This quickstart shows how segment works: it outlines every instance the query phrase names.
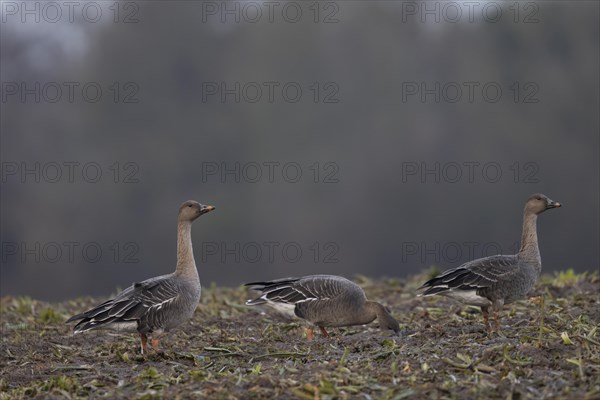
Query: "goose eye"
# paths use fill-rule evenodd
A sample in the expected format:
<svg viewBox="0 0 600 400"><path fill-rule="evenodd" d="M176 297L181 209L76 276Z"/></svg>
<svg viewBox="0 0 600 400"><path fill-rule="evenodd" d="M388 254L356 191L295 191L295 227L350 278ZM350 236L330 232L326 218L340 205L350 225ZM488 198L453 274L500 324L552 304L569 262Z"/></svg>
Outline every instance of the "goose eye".
<svg viewBox="0 0 600 400"><path fill-rule="evenodd" d="M192 207L191 203L190 205L189 203L188 207Z"/></svg>

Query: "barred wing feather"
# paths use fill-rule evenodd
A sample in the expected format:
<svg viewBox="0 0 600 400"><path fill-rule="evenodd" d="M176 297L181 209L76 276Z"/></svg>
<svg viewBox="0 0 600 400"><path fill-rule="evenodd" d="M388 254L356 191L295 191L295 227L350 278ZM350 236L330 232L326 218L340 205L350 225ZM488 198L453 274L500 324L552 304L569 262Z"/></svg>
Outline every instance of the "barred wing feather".
<svg viewBox="0 0 600 400"><path fill-rule="evenodd" d="M513 255L499 255L479 259L466 263L457 268L449 270L430 280L423 284L418 290L427 289L421 294L425 296L436 294L453 290L473 290L490 287L501 278L514 273L517 271L517 257Z"/></svg>

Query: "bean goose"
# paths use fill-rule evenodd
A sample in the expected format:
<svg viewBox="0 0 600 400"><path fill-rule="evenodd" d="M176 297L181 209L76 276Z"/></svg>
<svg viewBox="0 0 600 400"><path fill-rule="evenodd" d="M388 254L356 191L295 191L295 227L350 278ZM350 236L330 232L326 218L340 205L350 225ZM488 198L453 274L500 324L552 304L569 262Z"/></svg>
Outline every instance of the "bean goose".
<svg viewBox="0 0 600 400"><path fill-rule="evenodd" d="M423 284L418 290L426 289L421 295L426 296L440 294L460 301L467 304L481 307L486 328L490 334L492 330L489 320L489 309L492 308L496 331L500 330L498 313L504 305L525 297L536 283L541 271L541 261L538 243L536 223L538 215L549 209L561 207L560 203L554 201L542 194L533 194L527 200L524 210L520 251L514 255L498 255L477 259L445 272Z"/></svg>
<svg viewBox="0 0 600 400"><path fill-rule="evenodd" d="M298 278L287 278L270 281L246 283L253 289L262 293L258 298L246 301L246 305L260 305L265 304L285 313L305 320L318 327L324 337L329 337L325 327L337 327L368 324L377 318L381 329L390 329L397 333L399 332L399 325L384 306L376 302L367 300L364 291L355 283L342 277L330 275L314 275ZM306 332L308 340L312 340L314 336L313 328L309 327Z"/></svg>
<svg viewBox="0 0 600 400"><path fill-rule="evenodd" d="M74 328L74 333L79 333L95 329L105 328L129 331L136 331L140 334L142 354L147 353L147 344L148 336L152 336L152 346L154 350L158 350L160 336L191 318L199 302L201 292L201 288L193 254L191 235L192 222L198 217L215 209L215 207L204 205L192 200L184 202L180 207L178 217L177 262L175 272L135 283L111 299L86 312L71 317L67 322L79 321Z"/></svg>

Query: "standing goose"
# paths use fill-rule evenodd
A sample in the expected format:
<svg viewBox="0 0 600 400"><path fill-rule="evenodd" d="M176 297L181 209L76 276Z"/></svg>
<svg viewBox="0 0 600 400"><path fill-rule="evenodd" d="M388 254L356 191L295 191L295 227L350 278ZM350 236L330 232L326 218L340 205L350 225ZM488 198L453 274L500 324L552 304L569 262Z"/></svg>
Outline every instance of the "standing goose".
<svg viewBox="0 0 600 400"><path fill-rule="evenodd" d="M248 283L244 285L263 293L257 299L246 301L246 305L259 305L266 304L289 315L294 315L311 323L319 328L323 336L329 337L325 327L337 327L368 324L377 318L381 329L390 329L397 333L399 332L399 324L389 313L384 306L376 302L367 300L364 291L355 283L342 277L330 275L314 275L298 278L287 278L270 281ZM307 338L311 341L314 337L313 327L309 327L306 332Z"/></svg>
<svg viewBox="0 0 600 400"><path fill-rule="evenodd" d="M179 208L178 221L177 261L175 272L135 283L120 293L113 299L107 301L90 310L72 317L66 323L80 320L74 328L74 334L94 329L107 328L139 332L141 339L141 348L143 354L147 353L147 343L148 335L152 336L152 347L157 351L160 337L164 332L169 331L192 317L200 299L201 287L192 249L191 230L192 222L200 216L215 209L215 207L204 205L192 200L183 203Z"/></svg>
<svg viewBox="0 0 600 400"><path fill-rule="evenodd" d="M449 270L426 282L418 290L426 289L421 295L426 296L440 294L460 301L467 304L481 307L486 328L491 334L491 325L489 321L489 308L492 308L496 331L500 330L498 313L504 305L525 297L536 283L541 271L541 261L537 235L536 223L538 215L549 209L561 207L560 203L554 201L542 194L533 194L528 199L525 205L524 211L521 244L519 252L515 255L498 255L477 259L466 263L457 268Z"/></svg>

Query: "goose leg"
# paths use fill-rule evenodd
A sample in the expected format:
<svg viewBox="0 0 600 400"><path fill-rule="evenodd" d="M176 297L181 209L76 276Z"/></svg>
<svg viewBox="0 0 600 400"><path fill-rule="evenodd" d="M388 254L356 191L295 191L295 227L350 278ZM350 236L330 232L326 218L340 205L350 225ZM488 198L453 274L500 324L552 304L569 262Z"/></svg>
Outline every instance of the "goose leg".
<svg viewBox="0 0 600 400"><path fill-rule="evenodd" d="M152 343L152 348L156 351L158 351L160 340L159 338L152 338L151 345Z"/></svg>
<svg viewBox="0 0 600 400"><path fill-rule="evenodd" d="M484 320L484 324L486 329L489 335L491 332L491 327L489 321L489 312L488 307L481 307L483 315Z"/></svg>
<svg viewBox="0 0 600 400"><path fill-rule="evenodd" d="M500 332L500 318L499 314L502 309L504 302L503 300L497 300L493 302L492 307L493 315L495 324L495 328L496 332Z"/></svg>
<svg viewBox="0 0 600 400"><path fill-rule="evenodd" d="M496 333L500 331L499 314L498 310L494 309L493 313L495 324Z"/></svg>
<svg viewBox="0 0 600 400"><path fill-rule="evenodd" d="M146 335L142 333L140 333L141 339L141 348L142 354L147 354L147 339L148 339Z"/></svg>
<svg viewBox="0 0 600 400"><path fill-rule="evenodd" d="M327 331L326 331L324 327L320 326L319 327L319 328L323 337L329 337L329 335Z"/></svg>
<svg viewBox="0 0 600 400"><path fill-rule="evenodd" d="M306 334L307 340L311 341L312 340L314 339L314 331L312 327L308 327L307 329L306 327Z"/></svg>

